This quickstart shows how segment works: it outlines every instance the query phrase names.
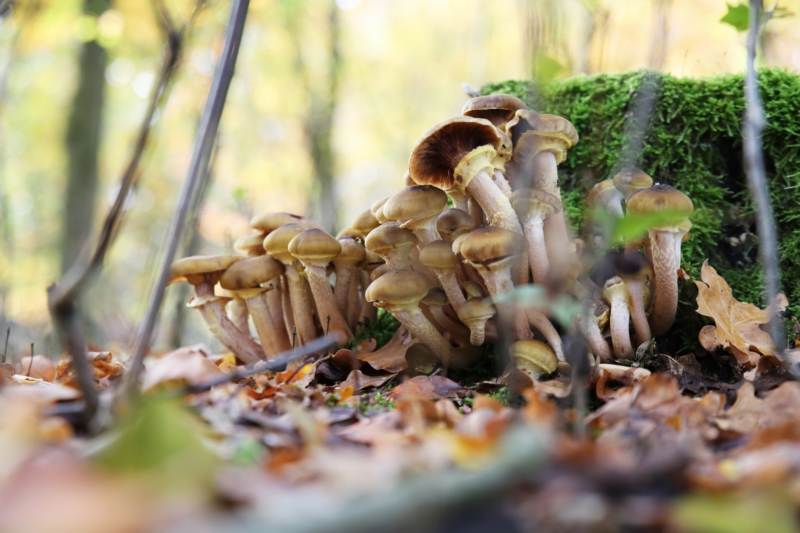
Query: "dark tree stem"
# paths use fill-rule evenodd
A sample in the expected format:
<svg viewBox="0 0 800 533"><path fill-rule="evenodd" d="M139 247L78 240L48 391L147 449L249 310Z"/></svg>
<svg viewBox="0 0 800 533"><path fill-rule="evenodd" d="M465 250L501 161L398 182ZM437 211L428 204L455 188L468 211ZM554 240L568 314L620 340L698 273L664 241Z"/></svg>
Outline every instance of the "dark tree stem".
<svg viewBox="0 0 800 533"><path fill-rule="evenodd" d="M747 63L744 92L745 96L745 111L743 127L745 168L749 186L756 207L757 231L759 242L759 254L765 278L765 298L769 305L770 321L767 328L779 353L784 349L785 341L781 323L778 317L777 299L780 288L780 279L776 232L773 217L769 189L767 184L761 137L766 122L760 98L755 63L758 40L761 27L762 0L750 0L750 8L749 31L747 41Z"/></svg>
<svg viewBox="0 0 800 533"><path fill-rule="evenodd" d="M249 0L234 0L226 33L224 49L217 67L196 138L188 171L180 192L168 235L167 246L161 266L136 343L128 372L123 383L123 399L130 398L138 392L137 382L143 367L144 358L149 348L169 277L169 271L177 250L184 225L195 189L208 164L209 158L218 129L228 90L233 74L249 5Z"/></svg>

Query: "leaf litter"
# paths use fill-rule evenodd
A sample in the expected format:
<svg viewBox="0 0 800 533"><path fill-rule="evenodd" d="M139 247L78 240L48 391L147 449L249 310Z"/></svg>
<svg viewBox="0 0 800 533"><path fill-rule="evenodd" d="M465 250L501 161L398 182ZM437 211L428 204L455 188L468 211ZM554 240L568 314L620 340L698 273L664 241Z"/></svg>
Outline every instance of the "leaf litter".
<svg viewBox="0 0 800 533"><path fill-rule="evenodd" d="M274 531L367 531L391 524L398 529L434 523L450 528L464 515L488 516L521 529L603 531L622 529L694 531L758 531L759 521L731 519L746 510L771 513L770 531L793 531L800 499L800 386L781 366L769 337L760 327L769 319L765 310L735 300L726 281L705 263L698 284L697 311L715 322L698 333L701 347L694 353L660 354L656 345L648 359L629 365L596 365L584 383L572 383L569 372L557 371L547 380L531 382L509 371L497 379L461 383L437 372L420 373L430 365L403 327L380 349L374 339L306 360L277 373L262 373L202 388L192 388L230 374L238 368L230 354L213 354L202 346L183 347L151 361L143 379L144 396L133 411L120 413L98 437L86 438L71 415L81 399L69 358L58 361L55 383L25 376L12 367L3 371L0 409L0 532L211 531L261 524ZM89 353L95 382L104 402L108 401L128 362L110 351ZM580 412L573 402L576 390L588 392L590 409L583 422L588 438L573 431ZM727 382L719 376L740 376Z"/></svg>

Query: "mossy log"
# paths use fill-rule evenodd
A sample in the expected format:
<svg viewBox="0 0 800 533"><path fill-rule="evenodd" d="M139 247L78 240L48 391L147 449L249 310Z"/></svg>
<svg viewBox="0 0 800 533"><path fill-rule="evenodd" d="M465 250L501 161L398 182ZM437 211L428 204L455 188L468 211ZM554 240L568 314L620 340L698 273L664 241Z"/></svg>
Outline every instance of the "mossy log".
<svg viewBox="0 0 800 533"><path fill-rule="evenodd" d="M670 184L688 194L694 203L692 239L683 246L683 266L692 277L699 278L699 269L706 258L728 280L737 299L763 305L762 278L758 260L754 210L743 168L742 125L744 108L743 75L724 75L702 79L680 78L649 71L583 76L536 85L529 81L509 81L483 86L482 94L507 93L525 100L532 109L566 117L574 124L581 138L560 167L562 193L570 222L577 227L582 223L587 193L594 184L613 175L624 166L638 166L657 181ZM768 124L762 139L773 206L779 236L783 289L790 301L789 314L797 315L800 310L800 205L800 76L778 69L764 69L759 72L760 91Z"/></svg>

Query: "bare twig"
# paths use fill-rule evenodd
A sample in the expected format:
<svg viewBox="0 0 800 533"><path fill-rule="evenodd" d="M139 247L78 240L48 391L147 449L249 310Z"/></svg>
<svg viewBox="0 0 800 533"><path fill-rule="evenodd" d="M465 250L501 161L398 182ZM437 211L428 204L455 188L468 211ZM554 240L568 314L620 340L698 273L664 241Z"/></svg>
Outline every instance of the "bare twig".
<svg viewBox="0 0 800 533"><path fill-rule="evenodd" d="M301 346L297 349L293 349L279 354L274 359L267 361L259 361L247 366L241 370L228 374L219 377L202 384L190 386L186 389L185 393L195 393L208 390L214 386L231 381L247 377L264 372L268 372L279 371L283 369L290 363L316 352L327 349L337 343L336 337L327 335L313 340Z"/></svg>
<svg viewBox="0 0 800 533"><path fill-rule="evenodd" d="M235 64L247 14L249 0L234 0L226 33L224 49L216 70L193 150L191 162L178 199L177 208L173 216L168 236L167 246L159 274L152 293L131 361L131 366L123 383L123 399L139 391L136 385L143 366L144 357L149 348L153 332L159 313L169 275L170 266L175 256L192 197L199 179L208 164L209 155L214 143L228 90L234 71Z"/></svg>
<svg viewBox="0 0 800 533"><path fill-rule="evenodd" d="M153 90L147 111L141 123L134 150L123 174L118 194L105 220L94 252L90 258L84 253L80 255L59 281L48 288L48 305L56 327L61 333L68 351L72 356L79 384L85 399L84 423L90 425L98 406L98 401L90 366L86 358L86 344L81 323L77 315L77 302L88 281L101 269L105 256L112 245L124 213L124 206L130 192L138 181L139 175L138 169L151 131L151 125L156 112L165 100L166 91L173 77L180 55L184 34L188 26L178 30L172 27L166 27L169 46L163 62L158 82Z"/></svg>
<svg viewBox="0 0 800 533"><path fill-rule="evenodd" d="M771 319L768 325L768 330L779 353L783 351L785 342L782 326L778 316L777 298L780 288L780 280L776 232L772 215L770 193L767 185L761 138L766 122L760 98L755 63L758 38L762 22L762 0L750 0L750 8L749 31L747 41L747 63L744 92L745 96L745 111L743 127L745 169L751 194L756 208L757 230L759 241L759 253L765 278L765 294Z"/></svg>

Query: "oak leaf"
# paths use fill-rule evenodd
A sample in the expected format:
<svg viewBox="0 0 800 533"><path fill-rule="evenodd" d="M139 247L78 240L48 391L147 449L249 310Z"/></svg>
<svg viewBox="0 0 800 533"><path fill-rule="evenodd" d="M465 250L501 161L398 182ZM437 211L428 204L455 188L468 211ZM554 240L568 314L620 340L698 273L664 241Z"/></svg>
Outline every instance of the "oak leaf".
<svg viewBox="0 0 800 533"><path fill-rule="evenodd" d="M702 346L709 351L719 347L727 349L733 354L740 365L748 367L754 366L762 355L775 355L775 346L769 334L759 326L768 323L770 319L769 310L763 310L750 303L740 302L733 297L731 287L705 260L701 270L702 282L695 280L698 291L697 301L698 305L697 313L714 319L715 326L706 326L700 331L699 340ZM787 302L782 293L779 297L779 309L785 309Z"/></svg>

